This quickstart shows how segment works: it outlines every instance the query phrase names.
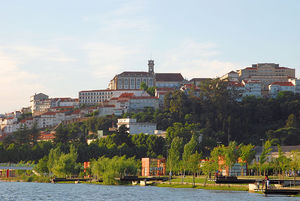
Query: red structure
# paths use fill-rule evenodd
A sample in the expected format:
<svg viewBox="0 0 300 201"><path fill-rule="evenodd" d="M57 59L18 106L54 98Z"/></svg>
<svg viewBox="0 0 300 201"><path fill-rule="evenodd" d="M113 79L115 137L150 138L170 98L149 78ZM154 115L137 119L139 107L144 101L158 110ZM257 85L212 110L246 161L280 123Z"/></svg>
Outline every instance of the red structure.
<svg viewBox="0 0 300 201"><path fill-rule="evenodd" d="M160 176L165 175L166 171L166 159L164 158L159 159L149 158L142 158L142 176Z"/></svg>

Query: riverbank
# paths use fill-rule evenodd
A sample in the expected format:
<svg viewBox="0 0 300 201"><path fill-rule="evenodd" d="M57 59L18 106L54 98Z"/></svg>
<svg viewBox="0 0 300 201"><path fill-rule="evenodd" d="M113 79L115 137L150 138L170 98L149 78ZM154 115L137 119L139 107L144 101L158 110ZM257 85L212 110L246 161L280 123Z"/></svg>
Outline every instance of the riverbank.
<svg viewBox="0 0 300 201"><path fill-rule="evenodd" d="M213 190L217 190L234 191L248 191L248 186L244 185L233 185L229 184L223 185L216 184L214 185L208 184L204 186L204 184L195 184L195 186L194 186L191 184L186 184L172 183L171 181L171 184L167 183L154 183L153 186L162 187L179 188L191 188L198 189Z"/></svg>
<svg viewBox="0 0 300 201"><path fill-rule="evenodd" d="M195 178L195 186L193 186L192 179L192 177L185 177L182 182L182 177L173 177L171 181L172 182L167 181L163 182L156 181L151 184L153 186L159 187L180 188L188 188L199 189L212 190L235 191L248 191L249 189L249 185L247 184L216 184L214 181L210 180L206 180L205 177L201 176ZM22 176L6 178L0 178L0 182L26 182L47 183L51 183L51 179L50 177L42 176L30 175L32 176L23 175ZM81 182L73 181L63 181L57 182L55 183L64 184L72 184L77 183L84 184L105 185L103 182L99 182L94 180L95 181L79 181ZM114 184L117 185L123 186L121 185L131 185L131 183Z"/></svg>

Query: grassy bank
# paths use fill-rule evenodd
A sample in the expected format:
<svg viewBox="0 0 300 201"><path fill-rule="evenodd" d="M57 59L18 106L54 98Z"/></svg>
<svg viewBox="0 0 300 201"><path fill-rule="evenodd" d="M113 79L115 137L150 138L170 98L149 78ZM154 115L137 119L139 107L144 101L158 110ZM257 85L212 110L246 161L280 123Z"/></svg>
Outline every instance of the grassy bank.
<svg viewBox="0 0 300 201"><path fill-rule="evenodd" d="M38 176L34 175L30 176L25 175L21 175L21 176L5 178L0 178L0 181L5 182L33 182L46 183L50 183L50 177L42 176Z"/></svg>

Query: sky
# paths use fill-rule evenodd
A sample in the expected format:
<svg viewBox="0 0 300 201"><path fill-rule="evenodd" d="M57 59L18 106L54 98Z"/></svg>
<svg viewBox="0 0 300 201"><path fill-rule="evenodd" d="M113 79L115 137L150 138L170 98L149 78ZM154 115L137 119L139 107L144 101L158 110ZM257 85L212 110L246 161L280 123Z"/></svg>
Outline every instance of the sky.
<svg viewBox="0 0 300 201"><path fill-rule="evenodd" d="M209 0L127 0L53 0L49 1L29 0L0 0L0 113L11 112L30 105L30 96L41 92L53 97L78 97L78 92L82 90L99 89L106 89L110 80L117 74L126 71L148 71L147 63L149 59L154 59L155 63L154 72L180 72L187 80L196 77L219 77L232 70L241 69L256 63L278 63L282 66L296 69L296 77L300 77L300 13L300 1L294 0Z"/></svg>

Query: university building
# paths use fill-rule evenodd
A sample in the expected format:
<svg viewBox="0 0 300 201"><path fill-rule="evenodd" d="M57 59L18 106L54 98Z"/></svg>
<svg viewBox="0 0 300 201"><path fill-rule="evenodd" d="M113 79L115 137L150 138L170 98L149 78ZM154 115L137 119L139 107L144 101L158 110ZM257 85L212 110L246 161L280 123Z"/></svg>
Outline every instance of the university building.
<svg viewBox="0 0 300 201"><path fill-rule="evenodd" d="M131 71L127 71L123 72L122 73L117 75L110 81L109 85L109 89L113 90L128 89L140 89L141 87L141 83L144 82L148 87L152 87L155 86L154 64L154 60L149 60L148 63L148 72Z"/></svg>
<svg viewBox="0 0 300 201"><path fill-rule="evenodd" d="M260 81L261 83L262 91L262 95L264 96L268 95L269 91L269 85L275 82L287 82L291 78L295 78L295 69L284 67L280 67L279 64L271 63L259 63L257 64L253 64L252 67L247 67L244 69L238 70L237 72L239 75L239 80L253 80Z"/></svg>

